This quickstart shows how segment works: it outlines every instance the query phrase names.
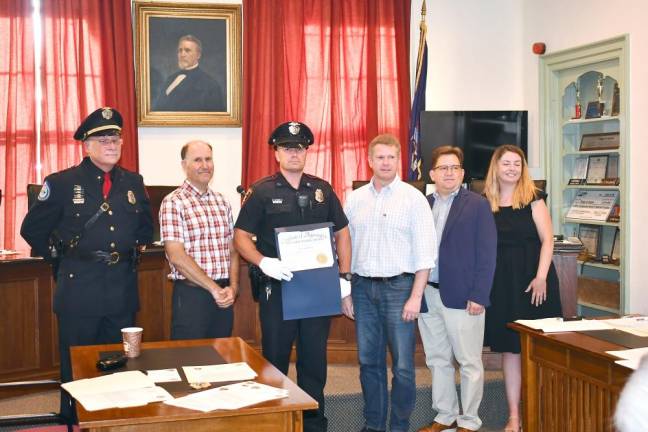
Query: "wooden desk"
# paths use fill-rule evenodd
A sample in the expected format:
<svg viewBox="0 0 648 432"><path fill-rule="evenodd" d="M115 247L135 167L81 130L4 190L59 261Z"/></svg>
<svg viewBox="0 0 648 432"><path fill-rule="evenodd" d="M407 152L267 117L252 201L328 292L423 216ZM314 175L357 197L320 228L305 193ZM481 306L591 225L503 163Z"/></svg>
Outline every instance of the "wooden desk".
<svg viewBox="0 0 648 432"><path fill-rule="evenodd" d="M241 339L235 338L155 342L143 343L143 350L185 347L210 346L227 362L247 362L258 374L257 381L272 386L289 389L289 397L264 403L234 411L215 411L207 413L180 408L160 403L152 403L142 407L104 410L89 412L77 403L78 418L81 429L89 431L113 432L118 431L176 431L180 430L203 431L238 431L243 432L268 431L300 432L303 428L303 420L302 411L317 408L317 402L262 357ZM90 378L100 375L95 366L100 352L120 350L122 345L97 345L72 348L71 353L73 375L74 379ZM181 396L187 393L175 395Z"/></svg>
<svg viewBox="0 0 648 432"><path fill-rule="evenodd" d="M632 371L613 362L617 359L604 351L625 349L625 347L580 333L562 333L546 334L512 322L509 327L520 333L521 340L523 428L525 432L550 432L554 431L581 432L613 431L612 418L620 392Z"/></svg>

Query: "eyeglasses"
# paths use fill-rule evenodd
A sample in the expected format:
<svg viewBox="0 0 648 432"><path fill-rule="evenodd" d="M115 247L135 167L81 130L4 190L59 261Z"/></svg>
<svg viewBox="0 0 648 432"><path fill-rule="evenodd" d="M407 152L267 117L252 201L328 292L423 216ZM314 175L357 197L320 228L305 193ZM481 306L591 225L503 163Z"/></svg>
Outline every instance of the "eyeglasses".
<svg viewBox="0 0 648 432"><path fill-rule="evenodd" d="M103 146L106 146L120 143L121 137L119 136L110 136L112 137L92 138L90 139L98 143Z"/></svg>
<svg viewBox="0 0 648 432"><path fill-rule="evenodd" d="M438 166L432 169L437 170L438 170L445 174L449 172L452 173L461 171L462 169L461 165L441 165L443 166Z"/></svg>

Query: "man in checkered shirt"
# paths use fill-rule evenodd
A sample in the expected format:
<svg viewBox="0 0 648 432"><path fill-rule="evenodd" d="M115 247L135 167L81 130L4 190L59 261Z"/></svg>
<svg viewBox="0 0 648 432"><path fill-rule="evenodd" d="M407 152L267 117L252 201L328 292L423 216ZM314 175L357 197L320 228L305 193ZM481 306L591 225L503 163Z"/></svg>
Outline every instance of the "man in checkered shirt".
<svg viewBox="0 0 648 432"><path fill-rule="evenodd" d="M221 194L211 190L209 186L214 170L211 145L202 141L190 141L181 148L182 166L186 174L186 179L180 187L165 197L161 204L159 214L161 237L171 269L170 277L174 282L172 310L171 339L191 339L227 337L231 336L233 321L233 306L238 290L238 279L239 257L232 245L233 235L233 218L230 205Z"/></svg>

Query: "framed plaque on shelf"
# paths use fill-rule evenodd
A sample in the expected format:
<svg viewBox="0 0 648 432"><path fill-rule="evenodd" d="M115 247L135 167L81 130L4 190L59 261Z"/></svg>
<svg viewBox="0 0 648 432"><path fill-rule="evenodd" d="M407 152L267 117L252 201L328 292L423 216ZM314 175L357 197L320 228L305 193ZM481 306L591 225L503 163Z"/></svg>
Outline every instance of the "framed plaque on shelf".
<svg viewBox="0 0 648 432"><path fill-rule="evenodd" d="M580 225L579 228L578 236L588 256L595 258L599 256L599 245L601 237L602 227L598 226L590 225Z"/></svg>
<svg viewBox="0 0 648 432"><path fill-rule="evenodd" d="M615 232L614 238L611 251L610 254L611 261L616 264L618 264L620 259L620 231L618 227Z"/></svg>
<svg viewBox="0 0 648 432"><path fill-rule="evenodd" d="M579 190L570 207L565 217L568 219L576 219L606 222L612 209L617 202L619 197L619 190L608 191L604 190Z"/></svg>
<svg viewBox="0 0 648 432"><path fill-rule="evenodd" d="M603 184L619 185L619 154L612 154L614 155L609 155L607 163L606 174L604 181L603 179Z"/></svg>
<svg viewBox="0 0 648 432"><path fill-rule="evenodd" d="M607 132L603 133L583 134L581 141L579 150L582 151L619 149L620 141L620 137L619 132Z"/></svg>
<svg viewBox="0 0 648 432"><path fill-rule="evenodd" d="M608 164L608 155L598 155L596 156L590 156L588 166L586 180L586 184L601 184L606 177L606 173Z"/></svg>
<svg viewBox="0 0 648 432"><path fill-rule="evenodd" d="M573 172L571 178L569 181L569 185L580 185L585 183L587 176L588 167L589 159L588 157L581 157L575 160Z"/></svg>

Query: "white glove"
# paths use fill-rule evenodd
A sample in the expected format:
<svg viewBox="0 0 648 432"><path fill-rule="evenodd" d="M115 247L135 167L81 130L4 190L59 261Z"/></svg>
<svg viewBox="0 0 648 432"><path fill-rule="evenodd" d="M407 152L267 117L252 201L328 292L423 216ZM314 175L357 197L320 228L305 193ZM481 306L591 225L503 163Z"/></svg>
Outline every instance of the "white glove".
<svg viewBox="0 0 648 432"><path fill-rule="evenodd" d="M340 278L341 298L343 299L351 294L351 282L341 277Z"/></svg>
<svg viewBox="0 0 648 432"><path fill-rule="evenodd" d="M289 281L292 279L293 275L286 265L276 258L263 257L259 264L260 269L268 276L275 279L280 280L284 280Z"/></svg>

